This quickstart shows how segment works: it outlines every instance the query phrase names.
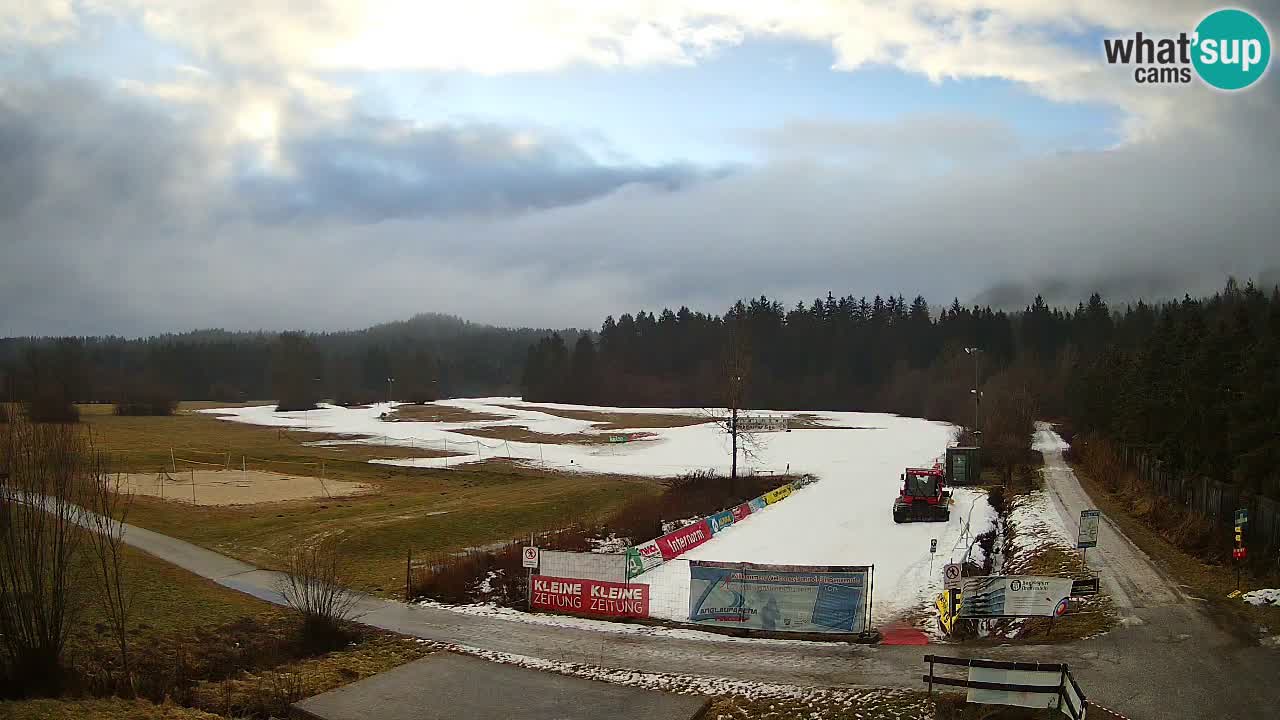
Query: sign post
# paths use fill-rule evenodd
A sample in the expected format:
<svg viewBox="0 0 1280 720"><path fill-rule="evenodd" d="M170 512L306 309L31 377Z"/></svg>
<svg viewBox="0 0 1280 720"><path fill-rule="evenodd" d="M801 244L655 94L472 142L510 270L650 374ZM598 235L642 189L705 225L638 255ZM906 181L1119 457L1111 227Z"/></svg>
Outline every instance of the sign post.
<svg viewBox="0 0 1280 720"><path fill-rule="evenodd" d="M944 566L944 588L948 590L960 588L962 581L962 568L960 564L956 563L949 563Z"/></svg>
<svg viewBox="0 0 1280 720"><path fill-rule="evenodd" d="M1081 511L1078 528L1078 538L1077 547L1082 550L1082 562L1086 564L1087 549L1097 545L1100 523L1100 511L1095 509Z"/></svg>
<svg viewBox="0 0 1280 720"><path fill-rule="evenodd" d="M931 575L934 556L936 553L937 543L937 539L933 538L930 542L930 573Z"/></svg>
<svg viewBox="0 0 1280 720"><path fill-rule="evenodd" d="M1240 591L1240 582L1241 566L1247 555L1247 551L1244 541L1244 528L1248 521L1248 512L1247 508L1236 509L1234 516L1234 538L1233 557L1236 567L1236 590Z"/></svg>
<svg viewBox="0 0 1280 720"><path fill-rule="evenodd" d="M529 545L522 549L522 565L527 571L527 609L532 610L532 580L533 570L539 566L539 548L534 545L534 536L531 532Z"/></svg>

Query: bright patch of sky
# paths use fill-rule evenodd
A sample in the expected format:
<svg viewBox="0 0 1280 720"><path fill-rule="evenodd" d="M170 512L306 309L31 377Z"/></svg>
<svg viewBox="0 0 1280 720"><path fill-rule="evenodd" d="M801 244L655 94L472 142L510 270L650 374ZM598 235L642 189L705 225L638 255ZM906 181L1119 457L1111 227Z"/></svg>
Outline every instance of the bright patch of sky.
<svg viewBox="0 0 1280 720"><path fill-rule="evenodd" d="M633 160L650 163L680 161L711 164L749 162L759 159L760 150L751 133L799 119L819 119L831 122L890 122L907 115L963 115L990 119L1010 126L1026 149L1050 152L1105 148L1117 141L1118 111L1098 104L1052 102L1004 80L946 80L935 84L923 76L884 66L862 68L855 72L833 71L834 54L828 48L806 43L754 40L722 51L694 66L667 66L632 69L612 69L579 66L557 72L490 76L462 73L401 72L346 76L343 80L364 88L363 100L372 111L424 122L474 119L544 126L592 139Z"/></svg>
<svg viewBox="0 0 1280 720"><path fill-rule="evenodd" d="M836 59L829 45L755 37L689 65L607 68L579 65L556 71L490 75L461 72L402 71L322 73L325 80L356 90L357 106L365 113L426 125L477 120L511 126L541 128L572 137L603 161L627 161L648 164L679 162L716 166L757 163L765 152L755 133L799 120L833 123L889 123L911 116L961 116L1003 124L1015 135L1010 143L1031 154L1108 148L1120 139L1121 110L1103 104L1054 102L1001 78L930 81L927 77L888 66L865 66L853 72L832 69ZM87 26L81 43L63 49L55 62L60 70L124 84L172 82L186 72L220 72L181 49L147 34L133 19L100 16ZM1084 49L1101 46L1101 36L1090 33L1064 37L1062 41Z"/></svg>

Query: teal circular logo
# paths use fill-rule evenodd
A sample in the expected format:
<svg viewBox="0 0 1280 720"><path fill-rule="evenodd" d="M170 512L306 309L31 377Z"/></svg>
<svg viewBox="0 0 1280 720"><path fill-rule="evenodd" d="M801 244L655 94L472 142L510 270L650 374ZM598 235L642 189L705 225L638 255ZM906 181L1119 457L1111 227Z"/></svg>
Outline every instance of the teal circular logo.
<svg viewBox="0 0 1280 720"><path fill-rule="evenodd" d="M1264 74L1270 59L1270 38L1264 25L1250 13L1236 9L1222 9L1209 14L1196 27L1196 38L1192 61L1199 75L1208 84L1221 90L1239 90L1253 84Z"/></svg>

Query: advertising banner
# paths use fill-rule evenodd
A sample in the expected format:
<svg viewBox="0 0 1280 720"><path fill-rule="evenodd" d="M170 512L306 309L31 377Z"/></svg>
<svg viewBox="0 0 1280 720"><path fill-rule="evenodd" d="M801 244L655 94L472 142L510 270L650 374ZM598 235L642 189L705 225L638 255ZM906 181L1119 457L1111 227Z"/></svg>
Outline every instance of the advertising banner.
<svg viewBox="0 0 1280 720"><path fill-rule="evenodd" d="M792 492L792 485L786 484L767 493L763 496L767 504L774 504L789 496Z"/></svg>
<svg viewBox="0 0 1280 720"><path fill-rule="evenodd" d="M663 560L671 560L711 539L712 535L711 528L707 520L704 519L662 536L655 541L661 552Z"/></svg>
<svg viewBox="0 0 1280 720"><path fill-rule="evenodd" d="M968 681L988 684L1034 686L1046 688L1041 692L1033 692L1004 689L989 689L968 687L966 701L970 703L1003 705L1033 708L1057 708L1063 677L1062 670L1026 670L977 667L971 666L968 671Z"/></svg>
<svg viewBox="0 0 1280 720"><path fill-rule="evenodd" d="M649 586L644 584L626 584L592 580L535 575L532 579L531 606L535 609L563 613L612 617L649 617Z"/></svg>
<svg viewBox="0 0 1280 720"><path fill-rule="evenodd" d="M748 503L744 503L735 507L729 512L731 512L735 522L739 522L751 514L752 510L750 505Z"/></svg>
<svg viewBox="0 0 1280 720"><path fill-rule="evenodd" d="M768 503L764 496L763 496L752 499L747 503L752 512L757 512L764 509L768 504Z"/></svg>
<svg viewBox="0 0 1280 720"><path fill-rule="evenodd" d="M1100 522L1100 510L1081 510L1078 528L1078 539L1077 548L1084 549L1097 547Z"/></svg>
<svg viewBox="0 0 1280 720"><path fill-rule="evenodd" d="M959 616L965 618L982 618L1038 616L1049 617L1063 614L1066 610L1073 583L1071 578L1024 576L989 576L964 579Z"/></svg>
<svg viewBox="0 0 1280 720"><path fill-rule="evenodd" d="M865 566L802 566L690 561L690 621L702 624L772 631L813 633L855 633L865 631L867 594L870 568Z"/></svg>
<svg viewBox="0 0 1280 720"><path fill-rule="evenodd" d="M718 533L722 530L733 524L735 520L734 514L730 511L723 511L708 518L708 522L713 533Z"/></svg>
<svg viewBox="0 0 1280 720"><path fill-rule="evenodd" d="M568 552L542 549L540 553L539 564L540 574L546 576L596 580L621 583L627 580L628 561L623 555L610 553Z"/></svg>
<svg viewBox="0 0 1280 720"><path fill-rule="evenodd" d="M662 553L654 539L627 549L627 575L628 579L636 577L663 563Z"/></svg>

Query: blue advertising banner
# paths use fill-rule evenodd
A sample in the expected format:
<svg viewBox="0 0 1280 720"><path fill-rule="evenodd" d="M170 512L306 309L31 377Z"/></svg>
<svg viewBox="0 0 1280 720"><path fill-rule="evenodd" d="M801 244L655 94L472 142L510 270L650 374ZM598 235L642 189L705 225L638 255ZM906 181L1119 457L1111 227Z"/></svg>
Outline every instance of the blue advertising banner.
<svg viewBox="0 0 1280 720"><path fill-rule="evenodd" d="M732 511L724 511L707 518L713 533L718 533L729 526L734 523L734 516Z"/></svg>
<svg viewBox="0 0 1280 720"><path fill-rule="evenodd" d="M752 511L753 512L758 512L766 507L768 503L764 496L762 496L750 500L748 504Z"/></svg>
<svg viewBox="0 0 1280 720"><path fill-rule="evenodd" d="M702 624L770 631L810 633L859 633L866 629L870 566L804 566L690 561L690 621Z"/></svg>

